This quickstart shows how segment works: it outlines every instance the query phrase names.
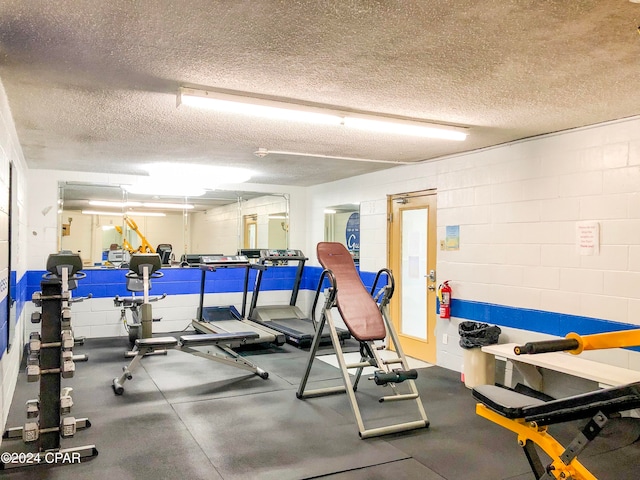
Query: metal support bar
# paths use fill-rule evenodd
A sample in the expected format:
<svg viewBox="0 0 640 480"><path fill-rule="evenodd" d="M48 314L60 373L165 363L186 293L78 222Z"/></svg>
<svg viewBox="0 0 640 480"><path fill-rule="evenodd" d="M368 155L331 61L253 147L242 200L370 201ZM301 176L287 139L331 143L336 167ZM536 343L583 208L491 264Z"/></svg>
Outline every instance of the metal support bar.
<svg viewBox="0 0 640 480"><path fill-rule="evenodd" d="M380 403L385 402L401 401L412 400L419 398L419 394L410 393L412 394L401 394L390 396L385 396L380 398L379 401Z"/></svg>
<svg viewBox="0 0 640 480"><path fill-rule="evenodd" d="M222 345L210 345L224 353L223 355L214 353L207 353L188 347L182 346L175 349L203 358L254 373L264 379L268 379L268 373L237 353L230 348Z"/></svg>
<svg viewBox="0 0 640 480"><path fill-rule="evenodd" d="M560 457L561 460L567 465L583 451L586 447L600 432L609 419L603 413L598 412L587 424L567 447Z"/></svg>

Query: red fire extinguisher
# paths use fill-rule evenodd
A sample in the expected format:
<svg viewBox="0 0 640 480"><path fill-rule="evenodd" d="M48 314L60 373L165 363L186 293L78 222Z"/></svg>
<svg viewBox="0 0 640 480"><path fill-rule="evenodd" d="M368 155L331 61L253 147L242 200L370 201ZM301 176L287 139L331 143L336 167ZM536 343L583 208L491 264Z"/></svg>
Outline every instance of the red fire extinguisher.
<svg viewBox="0 0 640 480"><path fill-rule="evenodd" d="M440 303L440 318L449 319L451 315L451 298L452 290L447 281L444 281L439 287L438 292L438 296Z"/></svg>

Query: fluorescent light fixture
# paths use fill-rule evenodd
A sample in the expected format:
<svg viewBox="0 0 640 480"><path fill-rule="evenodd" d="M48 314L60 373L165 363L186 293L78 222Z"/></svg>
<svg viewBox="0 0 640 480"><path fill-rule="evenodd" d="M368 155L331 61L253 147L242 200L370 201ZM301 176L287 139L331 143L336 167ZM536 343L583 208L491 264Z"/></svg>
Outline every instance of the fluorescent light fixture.
<svg viewBox="0 0 640 480"><path fill-rule="evenodd" d="M179 209L181 210L186 209L190 210L195 208L193 204L168 203L143 202L141 206L146 208L163 209Z"/></svg>
<svg viewBox="0 0 640 480"><path fill-rule="evenodd" d="M94 200L90 200L88 205L95 206L105 207L120 208L133 207L137 207L141 206L141 202L122 202L108 201Z"/></svg>
<svg viewBox="0 0 640 480"><path fill-rule="evenodd" d="M87 215L96 215L109 216L122 217L124 212L112 212L104 211L86 210L82 210L81 213ZM128 216L144 216L165 217L167 214L160 212L143 212L127 211L125 214Z"/></svg>
<svg viewBox="0 0 640 480"><path fill-rule="evenodd" d="M337 213L336 210L332 209L325 209L324 212L326 214L333 214Z"/></svg>
<svg viewBox="0 0 640 480"><path fill-rule="evenodd" d="M114 230L115 228L115 226L111 225L104 225L100 228L104 231Z"/></svg>
<svg viewBox="0 0 640 480"><path fill-rule="evenodd" d="M340 125L343 119L340 115L321 109L263 99L253 98L202 90L186 88L181 88L178 93L177 106L184 105L206 108L228 113L234 113L271 119L330 125Z"/></svg>
<svg viewBox="0 0 640 480"><path fill-rule="evenodd" d="M106 211L88 210L82 210L81 213L87 215L94 215L111 216L120 217L123 215L122 212L110 212Z"/></svg>
<svg viewBox="0 0 640 480"><path fill-rule="evenodd" d="M247 115L280 120L287 120L308 123L331 125L376 132L442 139L447 140L462 141L466 139L467 134L464 128L414 120L398 119L381 115L352 113L331 108L324 108L226 93L183 87L179 89L177 100L177 106L186 105L209 108L217 111Z"/></svg>
<svg viewBox="0 0 640 480"><path fill-rule="evenodd" d="M348 116L344 118L344 125L351 128L382 133L396 134L457 141L462 141L466 139L467 134L458 130L450 130L432 125L421 125L415 122L400 120L381 120L369 118L362 116Z"/></svg>
<svg viewBox="0 0 640 480"><path fill-rule="evenodd" d="M165 213L159 212L149 212L131 211L131 210L126 212L126 216L130 217L131 216L141 216L160 217L165 217L166 215Z"/></svg>
<svg viewBox="0 0 640 480"><path fill-rule="evenodd" d="M93 206L120 208L132 208L140 207L156 209L193 209L195 205L191 204L169 203L146 202L129 201L125 202L104 201L96 200L92 200L88 203Z"/></svg>

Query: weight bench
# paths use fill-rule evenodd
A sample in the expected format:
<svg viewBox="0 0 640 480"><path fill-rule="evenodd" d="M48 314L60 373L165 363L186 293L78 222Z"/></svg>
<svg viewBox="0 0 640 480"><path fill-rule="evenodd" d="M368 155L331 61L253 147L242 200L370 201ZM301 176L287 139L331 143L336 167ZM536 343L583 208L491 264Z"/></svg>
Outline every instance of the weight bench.
<svg viewBox="0 0 640 480"><path fill-rule="evenodd" d="M124 381L132 379L132 373L141 362L144 357L158 351L173 349L252 372L264 379L268 379L268 373L240 355L231 349L244 344L249 340L257 338L258 334L254 332L234 332L230 333L183 335L178 338L172 337L155 337L136 340L133 352L133 358L129 365L123 367L122 375L113 379L112 385L115 395L122 395L124 391ZM216 348L221 353L205 353L194 348L204 346Z"/></svg>
<svg viewBox="0 0 640 480"><path fill-rule="evenodd" d="M319 280L311 315L315 328L315 333L306 369L297 392L297 398L301 399L346 392L357 423L360 437L366 438L420 428L428 427L429 423L414 381L417 377L417 371L409 369L407 361L388 313L388 303L394 291L393 276L388 269L379 270L370 293L363 285L350 253L340 242L322 242L317 245L317 257L324 269ZM414 400L418 411L419 420L366 429L355 394L363 369L372 366L377 369L372 378L376 385L389 386L394 394L380 397L379 402L388 402ZM305 391L310 372L318 350L324 325L328 324L332 342L341 371L344 385ZM360 361L353 364L346 363L332 313L334 307L338 308L344 322L352 336L360 343ZM396 349L397 359L382 360L378 351L384 348L373 343L385 339L388 332ZM326 278L330 282L319 322L315 317L316 306ZM374 297L379 280L386 276L387 282ZM406 382L405 392L400 392L398 385ZM348 369L357 370L353 381ZM400 365L393 370L390 365Z"/></svg>
<svg viewBox="0 0 640 480"><path fill-rule="evenodd" d="M490 385L477 386L473 390L473 397L482 402L476 406L476 414L512 431L518 435L518 443L522 447L536 479L556 479L593 480L597 479L576 458L584 449L600 432L611 416L640 406L640 381L628 385L600 390L566 398L546 402L501 387ZM547 432L547 425L562 423L579 419L589 419L586 425L566 448L564 447ZM553 461L547 466L543 466L535 445L541 448Z"/></svg>
<svg viewBox="0 0 640 480"><path fill-rule="evenodd" d="M624 385L617 386L551 401L545 401L492 385L483 385L473 388L472 395L480 402L475 406L477 414L517 434L518 444L522 447L536 480L568 479L579 480L597 480L576 458L593 439L597 437L608 420L622 412L640 407L640 381ZM638 339L638 331L598 334L582 337L571 332L566 339L535 342L513 348L516 355L554 352L566 350L576 354L588 349L609 348L613 346L626 346ZM589 419L586 425L566 448L548 433L547 426L582 419ZM543 467L536 445L550 457L551 463Z"/></svg>

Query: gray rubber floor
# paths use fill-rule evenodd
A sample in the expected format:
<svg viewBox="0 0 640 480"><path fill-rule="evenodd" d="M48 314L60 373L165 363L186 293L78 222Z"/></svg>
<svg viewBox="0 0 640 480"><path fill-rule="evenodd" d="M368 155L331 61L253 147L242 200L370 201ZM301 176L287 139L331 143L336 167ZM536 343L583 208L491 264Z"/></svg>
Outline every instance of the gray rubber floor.
<svg viewBox="0 0 640 480"><path fill-rule="evenodd" d="M100 454L77 465L34 467L0 472L0 476L11 479L143 479L302 479L306 478L349 479L497 480L534 478L513 434L476 415L471 392L461 383L459 373L436 367L420 369L417 385L431 424L429 428L361 441L345 394L304 400L297 399L295 393L309 353L287 345L264 350L254 349L242 353L271 374L266 381L250 373L178 351L169 351L166 356L146 357L121 396L115 396L110 383L128 361L122 357L127 345L125 338L91 339L74 353L89 353L88 363L77 363L75 378L63 380L63 385L73 387L74 417L88 417L92 426L61 442L63 448L95 444ZM640 456L640 419L621 418L612 421L579 458L598 478L636 479ZM378 404L377 398L387 392L364 378L357 393L365 422L373 426L390 421L416 419L414 402ZM20 374L6 427L21 426L25 421L25 401L38 395L38 383L27 383L25 374ZM310 387L341 384L339 370L316 360L310 379ZM552 433L566 444L575 434L581 422L552 427ZM28 452L34 449L18 440L2 440L2 452Z"/></svg>

